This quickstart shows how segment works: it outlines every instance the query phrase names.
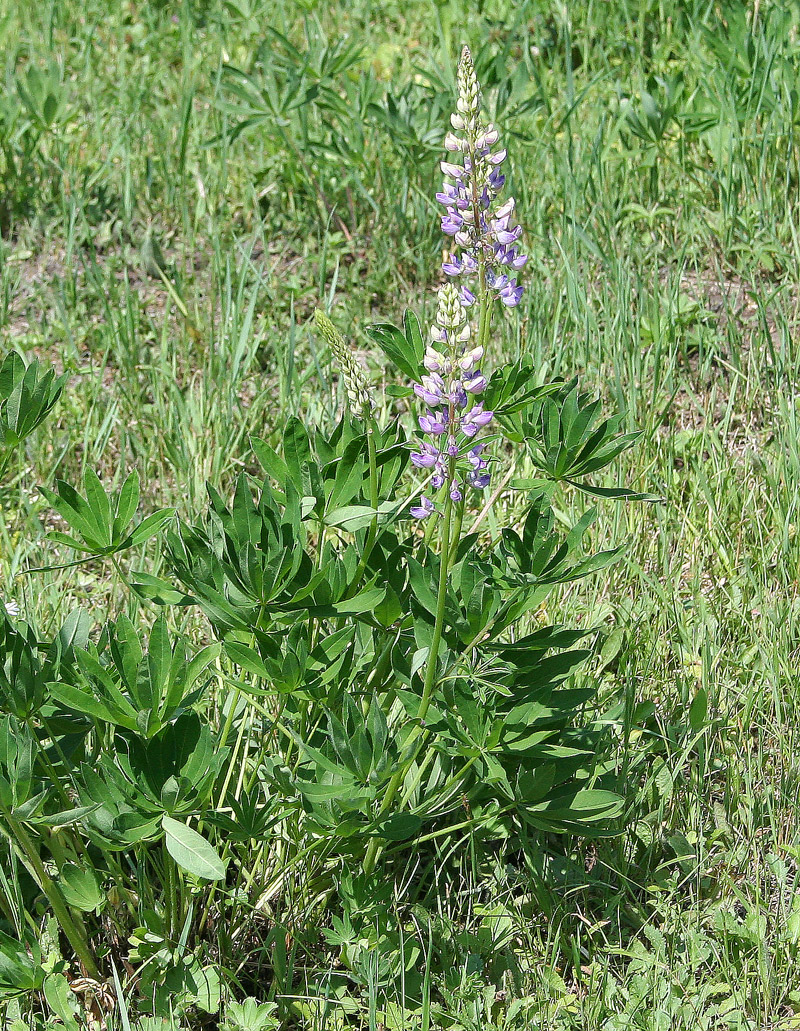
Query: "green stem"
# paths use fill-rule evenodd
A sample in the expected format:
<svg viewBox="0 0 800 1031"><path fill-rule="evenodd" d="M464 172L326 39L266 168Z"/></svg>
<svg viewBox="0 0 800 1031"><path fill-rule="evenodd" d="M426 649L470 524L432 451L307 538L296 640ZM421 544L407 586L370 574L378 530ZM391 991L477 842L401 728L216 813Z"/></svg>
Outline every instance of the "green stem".
<svg viewBox="0 0 800 1031"><path fill-rule="evenodd" d="M11 447L7 447L3 456L2 461L0 461L0 479L2 479L9 464L13 450Z"/></svg>
<svg viewBox="0 0 800 1031"><path fill-rule="evenodd" d="M455 561L456 554L461 535L465 510L465 499L463 498L458 504L456 512L456 518L448 555L448 571L452 568Z"/></svg>
<svg viewBox="0 0 800 1031"><path fill-rule="evenodd" d="M12 841L22 861L39 885L46 897L60 926L76 955L92 979L100 980L101 976L90 950L85 930L80 920L73 917L59 887L49 876L35 847L23 825L13 816L9 809L0 803L0 811L5 818Z"/></svg>
<svg viewBox="0 0 800 1031"><path fill-rule="evenodd" d="M369 526L363 552L345 599L352 598L358 591L361 579L367 567L370 555L377 539L378 531L378 486L377 455L375 441L375 422L371 417L368 421L367 436L369 472L369 494L370 506L376 512Z"/></svg>
<svg viewBox="0 0 800 1031"><path fill-rule="evenodd" d="M176 890L176 866L171 856L164 845L163 853L165 885L167 900L167 939L173 941L176 937L179 920Z"/></svg>
<svg viewBox="0 0 800 1031"><path fill-rule="evenodd" d="M437 600L437 609L433 636L427 662L426 675L421 702L417 715L418 727L423 723L428 710L435 685L438 654L444 627L445 607L451 545L451 528L453 504L449 492L445 508L441 543L439 580ZM451 482L453 477L452 468L449 476Z"/></svg>
<svg viewBox="0 0 800 1031"><path fill-rule="evenodd" d="M469 770L480 757L480 755L475 755L468 760L456 773L452 774L444 786L439 792L440 798L446 799L448 793ZM406 804L415 789L419 783L423 775L425 766L421 764L417 775L408 786L403 796L402 803Z"/></svg>
<svg viewBox="0 0 800 1031"><path fill-rule="evenodd" d="M416 721L409 733L405 746L409 752L408 757L390 780L378 816L382 815L390 808L411 764L416 759L417 749L411 750L424 731L424 720L430 706L436 681L438 655L443 636L448 578L453 550L457 543L452 524L453 502L448 492L444 514L441 538L439 578L436 615L433 634L428 656L426 674ZM372 872L381 847L380 840L376 838L371 841L365 858L364 872L368 875ZM452 481L455 462L451 460L448 481Z"/></svg>

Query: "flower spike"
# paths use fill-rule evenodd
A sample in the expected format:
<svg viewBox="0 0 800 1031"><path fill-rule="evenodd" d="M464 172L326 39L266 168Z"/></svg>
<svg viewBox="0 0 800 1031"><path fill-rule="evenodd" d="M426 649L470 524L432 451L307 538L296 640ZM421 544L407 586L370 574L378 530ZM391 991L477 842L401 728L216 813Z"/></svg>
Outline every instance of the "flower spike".
<svg viewBox="0 0 800 1031"><path fill-rule="evenodd" d="M327 342L344 380L347 396L352 412L360 418L364 418L374 410L375 404L366 376L341 335L327 315L319 309L315 309L314 316L317 327Z"/></svg>

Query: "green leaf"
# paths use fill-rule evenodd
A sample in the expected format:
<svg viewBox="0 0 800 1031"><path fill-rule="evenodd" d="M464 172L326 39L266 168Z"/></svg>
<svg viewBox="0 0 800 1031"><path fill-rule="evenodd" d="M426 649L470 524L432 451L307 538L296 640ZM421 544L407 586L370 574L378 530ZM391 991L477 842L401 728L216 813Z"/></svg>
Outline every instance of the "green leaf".
<svg viewBox="0 0 800 1031"><path fill-rule="evenodd" d="M376 511L368 506L348 505L334 510L326 515L325 521L328 526L340 528L353 532L369 525L376 516Z"/></svg>
<svg viewBox="0 0 800 1031"><path fill-rule="evenodd" d="M195 1005L206 1013L213 1014L218 1012L221 999L221 984L219 974L216 968L211 965L201 967L199 962L195 962L189 970L194 987L193 992Z"/></svg>
<svg viewBox="0 0 800 1031"><path fill-rule="evenodd" d="M99 536L87 501L79 495L76 490L64 481L58 480L56 484L58 494L40 485L39 490L58 513L89 547L93 551L101 552L106 545Z"/></svg>
<svg viewBox="0 0 800 1031"><path fill-rule="evenodd" d="M225 654L240 668L266 681L271 680L269 672L259 654L252 648L236 641L224 641L223 648Z"/></svg>
<svg viewBox="0 0 800 1031"><path fill-rule="evenodd" d="M114 523L114 536L116 537L122 533L131 521L138 506L140 494L140 484L138 471L134 469L129 475L121 488L116 507L116 515Z"/></svg>
<svg viewBox="0 0 800 1031"><path fill-rule="evenodd" d="M89 508L97 531L104 546L110 546L112 542L112 524L110 503L100 480L96 473L91 469L87 467L84 474L84 488Z"/></svg>
<svg viewBox="0 0 800 1031"><path fill-rule="evenodd" d="M416 317L412 312L407 311L404 320L406 333L391 324L374 325L368 328L368 333L399 370L412 380L417 380L420 376L425 349Z"/></svg>
<svg viewBox="0 0 800 1031"><path fill-rule="evenodd" d="M44 997L50 1009L68 1031L78 1031L79 1025L75 1017L78 1007L78 1002L77 998L70 988L66 976L61 973L49 973L45 978L43 986Z"/></svg>
<svg viewBox="0 0 800 1031"><path fill-rule="evenodd" d="M701 730L706 722L708 711L708 696L705 689L699 688L690 706L688 716L691 729L696 732Z"/></svg>
<svg viewBox="0 0 800 1031"><path fill-rule="evenodd" d="M429 614L434 615L437 610L437 599L430 584L430 572L415 560L409 557L408 564L410 585L416 599Z"/></svg>
<svg viewBox="0 0 800 1031"><path fill-rule="evenodd" d="M288 474L297 490L301 495L305 493L303 486L303 468L312 461L311 449L308 434L301 420L294 415L289 421L284 432L283 445L283 455Z"/></svg>
<svg viewBox="0 0 800 1031"><path fill-rule="evenodd" d="M94 870L79 867L68 862L59 870L59 882L63 895L69 905L84 912L98 911L105 904L105 896L101 888Z"/></svg>
<svg viewBox="0 0 800 1031"><path fill-rule="evenodd" d="M363 613L374 609L383 599L385 592L383 588L370 588L358 594L351 599L339 602L332 606L336 613L341 615L350 614L354 615Z"/></svg>
<svg viewBox="0 0 800 1031"><path fill-rule="evenodd" d="M566 482L586 494L595 497L616 500L641 501L655 503L664 502L664 498L657 495L645 493L638 493L627 488L602 488L579 482L569 478L565 478Z"/></svg>
<svg viewBox="0 0 800 1031"><path fill-rule="evenodd" d="M121 725L133 730L136 726L134 715L128 716L118 712L112 712L105 702L87 692L68 684L62 683L50 684L52 697L63 705L75 712L90 716L108 723L113 723Z"/></svg>
<svg viewBox="0 0 800 1031"><path fill-rule="evenodd" d="M169 674L172 656L172 650L170 638L164 617L160 616L152 626L148 646L148 655L147 659L152 699L162 696Z"/></svg>
<svg viewBox="0 0 800 1031"><path fill-rule="evenodd" d="M196 831L186 825L164 814L161 822L166 835L166 847L168 852L181 868L203 880L220 880L225 877L226 865L212 845Z"/></svg>
<svg viewBox="0 0 800 1031"><path fill-rule="evenodd" d="M374 832L377 836L392 841L403 841L414 837L419 831L422 825L422 820L418 815L405 812L396 812L375 825Z"/></svg>
<svg viewBox="0 0 800 1031"><path fill-rule="evenodd" d="M97 804L79 807L53 814L45 815L34 818L29 818L32 823L56 828L69 826L81 820L86 816L94 812L98 808Z"/></svg>
<svg viewBox="0 0 800 1031"><path fill-rule="evenodd" d="M33 948L33 958L29 954L25 945L0 930L0 990L9 990L15 994L22 991L35 991L41 989L44 978L44 971L41 964L41 952L37 944Z"/></svg>
<svg viewBox="0 0 800 1031"><path fill-rule="evenodd" d="M283 489L289 477L289 470L287 464L275 451L270 445L260 438L252 437L250 441L253 450L259 462L267 475L276 482Z"/></svg>
<svg viewBox="0 0 800 1031"><path fill-rule="evenodd" d="M148 540L157 534L161 529L175 514L175 509L170 508L158 511L148 516L134 528L130 535L124 543L124 547L134 547Z"/></svg>
<svg viewBox="0 0 800 1031"><path fill-rule="evenodd" d="M421 369L426 347L419 321L415 313L411 309L406 309L404 316L404 330L407 343L412 348L417 369Z"/></svg>
<svg viewBox="0 0 800 1031"><path fill-rule="evenodd" d="M195 599L188 595L178 590L164 580L143 571L131 572L131 588L138 597L152 602L159 605L179 605L183 606L195 604Z"/></svg>

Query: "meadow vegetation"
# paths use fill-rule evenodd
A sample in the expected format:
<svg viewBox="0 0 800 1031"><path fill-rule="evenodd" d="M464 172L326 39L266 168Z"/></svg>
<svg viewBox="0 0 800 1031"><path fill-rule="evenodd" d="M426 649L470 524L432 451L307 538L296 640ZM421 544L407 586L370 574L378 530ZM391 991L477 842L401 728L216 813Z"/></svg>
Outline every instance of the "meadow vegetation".
<svg viewBox="0 0 800 1031"><path fill-rule="evenodd" d="M6 1028L273 1029L753 1030L800 1027L800 854L797 678L800 546L798 136L800 132L800 2L716 0L320 3L315 0L48 0L37 5L0 0L0 606L0 886L0 1010ZM507 408L490 487L465 512L466 551L455 549L444 660L483 634L497 592L540 581L515 613L530 667L559 687L562 715L526 710L577 787L567 807L535 773L523 784L494 752L491 721L509 714L509 636L471 658L469 680L453 665L420 717L420 665L433 646L437 557L403 509L425 478L407 459L416 408L402 362L421 355L413 310L425 335L436 316L443 246L436 195L462 43L470 44L488 112L501 133L528 260L520 306L495 319L486 365L505 371L490 395ZM523 438L566 432L594 397L608 435L639 433L586 473L566 444L562 466ZM326 311L369 384L375 414L347 415L347 381L314 309ZM524 564L550 533L566 541L562 565L532 571ZM400 581L388 533L418 549ZM264 554L281 569L267 591ZM372 540L375 510L387 532Z"/></svg>

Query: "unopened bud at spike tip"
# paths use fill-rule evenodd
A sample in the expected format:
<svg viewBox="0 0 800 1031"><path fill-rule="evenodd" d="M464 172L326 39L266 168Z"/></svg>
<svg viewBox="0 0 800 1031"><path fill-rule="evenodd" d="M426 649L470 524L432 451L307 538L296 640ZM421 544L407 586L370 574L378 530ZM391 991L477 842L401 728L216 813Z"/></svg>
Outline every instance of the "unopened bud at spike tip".
<svg viewBox="0 0 800 1031"><path fill-rule="evenodd" d="M348 401L354 414L363 419L375 409L375 403L369 385L363 370L354 357L341 334L326 314L319 309L315 309L314 316L316 325L327 343L343 377Z"/></svg>

